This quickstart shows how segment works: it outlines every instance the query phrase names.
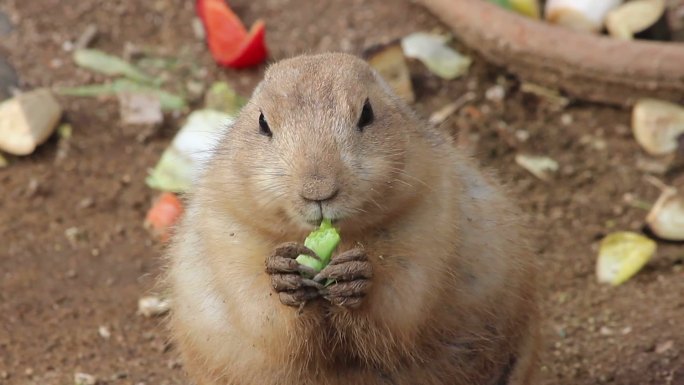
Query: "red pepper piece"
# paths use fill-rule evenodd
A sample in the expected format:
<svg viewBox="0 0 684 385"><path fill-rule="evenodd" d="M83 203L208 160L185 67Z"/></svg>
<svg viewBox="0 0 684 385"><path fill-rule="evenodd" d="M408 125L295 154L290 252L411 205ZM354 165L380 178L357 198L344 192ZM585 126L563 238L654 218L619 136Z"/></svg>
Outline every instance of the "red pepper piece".
<svg viewBox="0 0 684 385"><path fill-rule="evenodd" d="M241 21L226 4L223 0L197 0L196 5L198 15L203 23L206 33L208 47L215 61L220 65L235 68L243 68L259 64L264 61L268 53L265 44L265 25L263 21L257 20L248 33Z"/></svg>

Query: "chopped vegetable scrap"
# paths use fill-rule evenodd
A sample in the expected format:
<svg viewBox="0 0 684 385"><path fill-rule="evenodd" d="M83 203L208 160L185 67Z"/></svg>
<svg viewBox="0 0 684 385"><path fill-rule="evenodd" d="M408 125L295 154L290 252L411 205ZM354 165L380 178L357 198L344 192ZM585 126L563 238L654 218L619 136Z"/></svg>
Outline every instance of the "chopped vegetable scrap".
<svg viewBox="0 0 684 385"><path fill-rule="evenodd" d="M144 223L144 227L150 231L154 236L163 242L167 242L171 235L171 230L176 223L183 212L183 207L181 202L175 194L167 192L163 192L156 200L147 214Z"/></svg>
<svg viewBox="0 0 684 385"><path fill-rule="evenodd" d="M243 68L257 65L264 61L268 54L265 42L265 23L261 20L257 20L248 32L240 20L223 0L197 0L196 5L198 15L202 21L205 30L208 47L215 61L220 65L233 68Z"/></svg>
<svg viewBox="0 0 684 385"><path fill-rule="evenodd" d="M607 235L601 242L596 270L599 283L607 283L614 286L620 285L636 274L651 258L656 250L656 243L652 240L639 234L631 232L618 232Z"/></svg>
<svg viewBox="0 0 684 385"><path fill-rule="evenodd" d="M454 79L467 73L473 60L469 57L461 54L448 46L449 37L445 36L421 32L417 32L404 37L401 41L401 45L405 56L419 60L433 73L445 79Z"/></svg>

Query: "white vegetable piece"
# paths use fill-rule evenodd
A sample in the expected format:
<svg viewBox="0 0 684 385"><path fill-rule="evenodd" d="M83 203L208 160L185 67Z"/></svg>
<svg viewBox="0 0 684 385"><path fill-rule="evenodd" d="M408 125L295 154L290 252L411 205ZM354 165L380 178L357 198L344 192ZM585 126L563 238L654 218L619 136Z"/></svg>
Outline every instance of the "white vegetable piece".
<svg viewBox="0 0 684 385"><path fill-rule="evenodd" d="M678 146L678 137L684 133L684 108L673 103L652 99L639 99L633 108L632 115L632 129L636 140L650 155L665 155L676 150Z"/></svg>
<svg viewBox="0 0 684 385"><path fill-rule="evenodd" d="M430 71L439 76L446 79L454 79L466 73L470 66L472 59L457 52L446 45L449 39L447 36L432 34L421 32L417 32L404 37L401 41L401 45L405 56L417 59L424 63Z"/></svg>
<svg viewBox="0 0 684 385"><path fill-rule="evenodd" d="M27 92L0 103L0 150L15 155L27 155L32 153L36 147L46 141L55 129L62 115L62 108L49 90L45 89L39 89Z"/></svg>
<svg viewBox="0 0 684 385"><path fill-rule="evenodd" d="M653 25L662 16L665 11L665 0L632 0L610 11L606 17L606 27L611 36L621 39L625 39L630 40L634 38L634 34L640 32Z"/></svg>
<svg viewBox="0 0 684 385"><path fill-rule="evenodd" d="M632 0L610 11L607 16L605 24L609 32L613 37L631 40L634 34L643 31L658 21L663 14L666 6L665 0Z"/></svg>
<svg viewBox="0 0 684 385"><path fill-rule="evenodd" d="M660 196L646 217L646 221L649 227L654 234L663 239L674 241L680 241L684 240L684 196L678 193L676 189L672 187L668 187L663 190Z"/></svg>
<svg viewBox="0 0 684 385"><path fill-rule="evenodd" d="M620 5L623 0L548 0L545 5L545 19L551 23L564 26L574 30L597 33L601 30L608 12Z"/></svg>

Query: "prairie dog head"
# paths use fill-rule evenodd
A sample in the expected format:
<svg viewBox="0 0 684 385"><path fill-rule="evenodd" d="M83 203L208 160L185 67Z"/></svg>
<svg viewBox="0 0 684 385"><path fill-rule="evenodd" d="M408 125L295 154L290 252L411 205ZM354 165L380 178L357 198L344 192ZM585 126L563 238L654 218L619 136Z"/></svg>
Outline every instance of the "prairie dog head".
<svg viewBox="0 0 684 385"><path fill-rule="evenodd" d="M407 198L418 193L415 180L405 179L410 143L416 136L412 129L417 125L415 118L369 65L360 59L347 54L320 54L295 57L279 62L268 68L263 81L259 84L220 147L217 159L221 160L215 169L216 186L221 186L221 179L234 179L240 194L240 210L244 218L251 216L263 226L284 226L308 232L324 218L332 219L339 227L359 230L378 222L397 211Z"/></svg>

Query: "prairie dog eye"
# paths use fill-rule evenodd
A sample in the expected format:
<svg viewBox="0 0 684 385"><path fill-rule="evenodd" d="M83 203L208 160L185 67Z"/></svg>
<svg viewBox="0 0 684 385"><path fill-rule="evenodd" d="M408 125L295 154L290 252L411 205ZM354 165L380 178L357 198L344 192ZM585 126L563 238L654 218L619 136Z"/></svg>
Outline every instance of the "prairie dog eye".
<svg viewBox="0 0 684 385"><path fill-rule="evenodd" d="M357 125L357 127L361 132L366 127L372 123L374 119L374 114L369 99L367 98L364 103Z"/></svg>
<svg viewBox="0 0 684 385"><path fill-rule="evenodd" d="M272 133L268 124L263 114L264 113L260 113L259 119L260 133L265 136L272 137Z"/></svg>

